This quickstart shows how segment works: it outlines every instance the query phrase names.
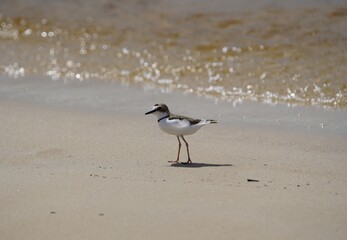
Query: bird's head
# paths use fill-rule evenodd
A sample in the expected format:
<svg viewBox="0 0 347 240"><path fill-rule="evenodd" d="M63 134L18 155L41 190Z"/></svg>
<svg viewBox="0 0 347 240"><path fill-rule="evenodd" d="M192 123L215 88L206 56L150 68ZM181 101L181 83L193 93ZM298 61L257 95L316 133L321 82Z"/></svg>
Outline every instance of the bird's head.
<svg viewBox="0 0 347 240"><path fill-rule="evenodd" d="M149 111L145 113L145 115L152 114L152 113L159 117L170 114L169 108L165 104L161 103L162 104L155 104L152 109L152 110Z"/></svg>

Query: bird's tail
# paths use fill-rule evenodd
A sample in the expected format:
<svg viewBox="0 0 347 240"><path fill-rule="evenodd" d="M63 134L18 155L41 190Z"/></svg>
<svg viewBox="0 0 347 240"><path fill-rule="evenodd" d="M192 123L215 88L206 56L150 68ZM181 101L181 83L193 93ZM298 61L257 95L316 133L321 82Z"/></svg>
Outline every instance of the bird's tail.
<svg viewBox="0 0 347 240"><path fill-rule="evenodd" d="M209 123L215 124L219 122L217 120L213 120L210 119L206 121L209 121Z"/></svg>
<svg viewBox="0 0 347 240"><path fill-rule="evenodd" d="M201 122L197 125L205 125L213 123L217 123L217 121L216 120L206 119L208 120L205 119L201 120Z"/></svg>

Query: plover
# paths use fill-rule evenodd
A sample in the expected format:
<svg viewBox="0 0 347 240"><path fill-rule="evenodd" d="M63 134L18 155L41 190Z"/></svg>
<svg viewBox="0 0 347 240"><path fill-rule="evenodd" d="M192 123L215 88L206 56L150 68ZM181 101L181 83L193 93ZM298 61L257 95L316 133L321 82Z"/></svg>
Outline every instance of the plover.
<svg viewBox="0 0 347 240"><path fill-rule="evenodd" d="M187 164L192 163L189 152L189 147L188 143L183 136L193 134L199 130L202 126L213 123L217 123L217 121L215 120L200 119L196 119L180 115L177 115L170 112L168 107L164 104L155 104L151 110L145 113L145 115L150 114L155 114L157 117L157 121L160 129L166 133L176 136L178 141L178 152L176 161L168 161L171 163L178 163L179 161L181 147L181 143L180 138L185 142L188 156L188 161L183 163Z"/></svg>

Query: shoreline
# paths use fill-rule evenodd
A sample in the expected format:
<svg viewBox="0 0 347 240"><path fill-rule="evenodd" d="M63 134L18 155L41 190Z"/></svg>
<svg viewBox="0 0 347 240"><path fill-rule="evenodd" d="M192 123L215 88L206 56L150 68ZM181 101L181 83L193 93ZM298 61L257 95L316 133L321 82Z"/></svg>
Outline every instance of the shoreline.
<svg viewBox="0 0 347 240"><path fill-rule="evenodd" d="M0 230L4 239L163 239L313 239L345 239L347 235L345 224L347 220L346 188L347 176L345 123L341 121L347 113L303 108L282 108L282 106L242 105L230 108L231 104L179 94L162 94L156 91L145 91L135 88L128 88L112 83L63 83L28 77L16 80L0 77L0 109L1 113L0 142L0 216ZM177 141L174 137L161 133L153 117L143 115L157 101L167 102L174 112L201 117L218 118L219 124L207 126L188 138L193 164L172 166L167 162L176 157ZM181 161L186 159L184 148L181 153ZM326 126L321 128L318 123L327 120ZM307 131L307 123L311 123L313 127ZM260 182L247 182L249 178Z"/></svg>
<svg viewBox="0 0 347 240"><path fill-rule="evenodd" d="M52 80L47 77L28 77L16 79L11 79L10 77L0 76L0 100L36 104L40 106L67 108L86 111L93 111L104 114L113 115L140 116L154 104L163 102L169 106L171 111L193 117L208 118L216 118L221 125L234 126L241 128L252 128L259 129L266 128L270 130L311 134L320 134L337 135L343 137L347 137L347 115L346 109L327 109L314 106L288 106L284 104L277 104L273 105L254 102L246 102L235 105L231 102L176 92L164 93L157 89L145 89L135 86L124 86L118 82L102 81L71 81L65 82L58 80Z"/></svg>

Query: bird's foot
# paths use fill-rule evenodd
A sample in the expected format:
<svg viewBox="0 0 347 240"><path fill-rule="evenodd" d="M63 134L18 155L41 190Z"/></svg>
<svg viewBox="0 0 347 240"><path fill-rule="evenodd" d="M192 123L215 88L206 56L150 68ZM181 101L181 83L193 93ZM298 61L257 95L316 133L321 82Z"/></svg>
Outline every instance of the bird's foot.
<svg viewBox="0 0 347 240"><path fill-rule="evenodd" d="M192 163L192 162L189 158L187 162L182 162L182 164L188 164Z"/></svg>
<svg viewBox="0 0 347 240"><path fill-rule="evenodd" d="M167 161L170 163L174 164L178 164L179 162L179 160L175 160L177 161Z"/></svg>

